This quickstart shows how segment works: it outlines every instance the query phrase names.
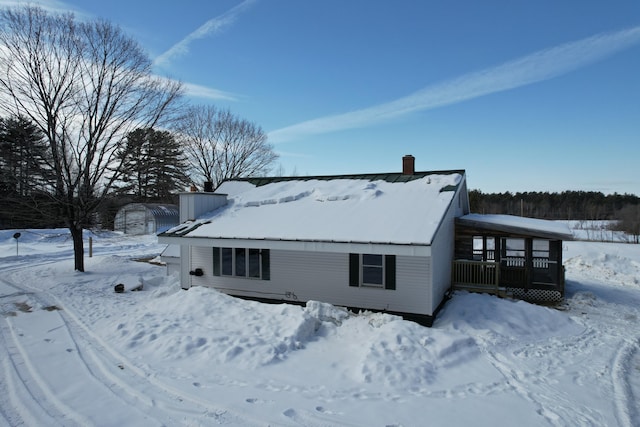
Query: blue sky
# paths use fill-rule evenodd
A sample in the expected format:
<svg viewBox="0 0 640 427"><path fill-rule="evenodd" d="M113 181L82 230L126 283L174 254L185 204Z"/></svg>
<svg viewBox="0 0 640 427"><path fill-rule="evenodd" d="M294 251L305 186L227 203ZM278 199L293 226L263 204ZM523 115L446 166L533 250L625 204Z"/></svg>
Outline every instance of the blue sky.
<svg viewBox="0 0 640 427"><path fill-rule="evenodd" d="M187 85L190 103L218 105L260 125L269 135L285 174L314 175L400 171L402 155L414 154L418 170L466 169L469 187L483 192L580 190L640 194L640 1L630 0L449 1L247 0L183 1L111 0L107 2L71 1L35 2L51 9L74 11L79 18L104 18L122 27L150 53L156 73L178 79Z"/></svg>

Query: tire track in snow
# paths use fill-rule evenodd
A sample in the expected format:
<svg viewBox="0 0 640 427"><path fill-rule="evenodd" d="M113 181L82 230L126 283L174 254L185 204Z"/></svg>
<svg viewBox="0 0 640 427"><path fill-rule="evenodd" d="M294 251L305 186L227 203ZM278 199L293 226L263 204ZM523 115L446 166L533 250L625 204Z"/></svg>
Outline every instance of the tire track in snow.
<svg viewBox="0 0 640 427"><path fill-rule="evenodd" d="M38 367L34 361L29 357L29 353L23 344L22 346L20 337L24 336L23 332L19 332L13 321L7 319L9 334L13 345L17 350L17 357L13 355L14 364L18 359L25 365L25 371L38 388L40 393L48 403L52 405L62 417L66 421L63 423L67 425L67 421L71 421L79 426L89 426L94 424L91 420L75 410L58 397L58 391L54 390L43 372Z"/></svg>
<svg viewBox="0 0 640 427"><path fill-rule="evenodd" d="M126 407L135 407L134 403L144 405L146 414L164 412L164 419L170 419L182 423L197 425L205 419L215 419L215 423L229 423L247 426L265 425L262 420L252 419L245 415L231 413L228 408L220 408L213 405L208 401L169 385L155 377L153 373L146 372L132 363L124 356L111 347L80 320L78 316L67 308L57 296L48 291L36 289L26 285L20 286L1 278L1 281L17 290L24 295L27 289L31 298L42 303L42 306L54 306L62 308L56 312L63 324L59 326L68 334L85 370L89 372L93 378L121 400ZM92 425L85 420L78 425ZM164 424L156 419L156 425Z"/></svg>
<svg viewBox="0 0 640 427"><path fill-rule="evenodd" d="M35 366L21 342L22 333L17 331L13 319L18 319L15 313L6 314L2 330L2 335L6 356L3 366L7 377L7 386L12 391L20 394L33 405L27 408L21 401L17 401L13 395L8 395L13 398L12 403L18 410L22 418L30 419L32 411L43 413L55 420L65 419L65 424L72 423L79 426L90 425L89 420L84 417L62 402L51 389L43 377L39 375ZM5 295L10 303L18 307L22 307L22 311L28 312L31 307L20 297L27 297L31 300L37 299L33 294L25 292L19 287L4 279L0 279L4 293L10 288L15 291ZM17 383L23 385L18 391ZM38 412L38 408L43 410Z"/></svg>
<svg viewBox="0 0 640 427"><path fill-rule="evenodd" d="M57 414L52 408L47 409L43 405L47 401L38 394L38 390L28 386L32 382L24 370L24 363L20 363L15 347L10 347L4 336L8 333L4 325L0 328L0 343L6 351L2 359L2 369L4 373L4 381L0 383L0 392L7 397L9 402L12 406L8 408L0 408L3 418L7 421L7 425L26 425L30 426L43 425L61 425L55 421L56 415L61 418L61 414Z"/></svg>
<svg viewBox="0 0 640 427"><path fill-rule="evenodd" d="M632 373L633 369L632 364L632 360L637 353L640 345L640 336L633 340L628 340L619 348L614 357L611 371L614 399L616 411L616 417L620 426L625 427L632 427L637 426L640 421L640 415L637 408L639 396L634 397L632 388L628 378Z"/></svg>
<svg viewBox="0 0 640 427"><path fill-rule="evenodd" d="M12 357L15 367L19 364L25 368L20 372L23 382L32 382L37 387L31 387L32 393L37 393L39 397L33 400L46 402L55 409L53 417L63 421L65 425L71 423L82 426L97 425L114 422L119 424L125 421L140 425L163 425L160 421L156 420L122 398L111 389L110 385L96 376L84 357L80 343L73 337L68 323L59 310L29 310L24 313L6 319L8 333L6 336L15 351ZM28 301L33 306L47 307L46 302L36 294L30 294ZM102 411L105 406L111 408L118 408L118 411ZM41 354L40 360L32 358L32 354ZM18 289L15 285L2 280L6 284ZM126 412L122 410L123 406L127 408Z"/></svg>
<svg viewBox="0 0 640 427"><path fill-rule="evenodd" d="M56 420L64 418L64 414L60 413L47 399L46 396L38 386L36 379L31 376L28 367L28 362L23 359L19 350L12 337L11 326L7 319L3 318L0 327L0 347L6 351L2 353L2 368L4 372L4 382L0 382L0 389L7 398L12 407L2 409L5 417L12 421L9 425L62 425ZM1 297L5 299L5 306L16 305L18 299L27 295L23 290L0 278L0 283L3 288L3 292L10 291ZM6 312L1 314L5 317L15 315L15 313Z"/></svg>
<svg viewBox="0 0 640 427"><path fill-rule="evenodd" d="M258 420L252 420L238 414L231 414L227 408L222 408L212 405L209 401L187 393L180 389L171 386L158 379L153 373L148 372L129 361L127 357L118 352L80 320L76 314L66 309L64 315L70 319L68 323L77 326L77 333L85 336L84 340L89 347L93 347L91 353L96 367L102 370L103 374L134 399L139 399L155 411L159 409L170 413L166 414L171 418L182 418L188 416L201 418L203 416L216 419L216 424L222 421L240 423L244 426L257 426L263 424ZM136 378L129 375L125 380L119 371L125 370ZM54 295L48 295L61 304L58 298ZM130 385L135 382L136 388ZM118 371L113 371L116 366Z"/></svg>
<svg viewBox="0 0 640 427"><path fill-rule="evenodd" d="M155 420L148 414L141 411L113 387L113 383L95 374L96 370L85 357L83 347L92 347L85 341L79 341L72 333L71 326L58 309L52 312L39 311L26 313L6 319L8 336L11 346L4 347L16 349L9 356L13 369L5 363L5 370L7 376L15 379L12 386L14 390L21 386L27 390L26 384L35 384L27 388L31 398L24 400L30 402L27 406L19 399L13 399L12 404L19 409L23 419L29 419L29 414L38 406L44 404L54 409L45 409L46 415L39 420L26 421L26 425L49 425L61 419L64 426L71 422L79 426L99 425L104 422L100 409L103 405L120 410L126 407L127 411L125 420L136 425L162 425L163 421ZM30 360L31 348L40 353L44 346L44 351L54 356L57 366L40 366L37 361ZM92 413L97 419L82 414L73 408L80 402L82 409L99 408ZM46 328L32 326L35 316L47 316ZM42 303L43 299L30 292L30 302ZM83 401L82 395L96 395L91 402ZM3 285L18 289L16 285L0 278ZM72 383L82 383L82 390L73 391ZM56 370L72 374L65 378L61 378ZM14 295L27 295L17 291ZM68 403L61 396L65 396Z"/></svg>

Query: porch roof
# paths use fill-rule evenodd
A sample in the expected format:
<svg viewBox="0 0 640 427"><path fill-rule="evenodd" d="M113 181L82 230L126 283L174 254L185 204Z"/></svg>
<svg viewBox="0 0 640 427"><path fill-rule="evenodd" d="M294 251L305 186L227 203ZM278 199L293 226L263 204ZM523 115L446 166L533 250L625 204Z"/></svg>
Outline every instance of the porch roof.
<svg viewBox="0 0 640 427"><path fill-rule="evenodd" d="M468 214L456 219L456 224L460 226L477 229L482 231L506 233L510 235L525 236L553 240L573 240L573 236L571 231L567 224L561 222L507 215L489 214L485 215L479 214Z"/></svg>

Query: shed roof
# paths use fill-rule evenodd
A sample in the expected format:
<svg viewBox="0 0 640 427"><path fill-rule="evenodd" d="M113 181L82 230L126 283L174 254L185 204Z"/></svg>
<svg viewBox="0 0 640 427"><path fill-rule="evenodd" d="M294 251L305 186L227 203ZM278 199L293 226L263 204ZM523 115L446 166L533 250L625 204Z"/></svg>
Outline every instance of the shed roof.
<svg viewBox="0 0 640 427"><path fill-rule="evenodd" d="M167 231L164 235L178 234L186 237L224 239L251 239L351 243L412 244L429 245L458 188L464 180L464 171L441 171L437 172L418 172L413 175L404 175L395 173L381 174L305 177L250 178L225 181L215 192L228 194L228 204L203 216L186 228L182 225Z"/></svg>
<svg viewBox="0 0 640 427"><path fill-rule="evenodd" d="M120 208L119 211L144 210L148 211L155 217L178 217L179 213L179 209L177 205L171 204L142 203L130 203Z"/></svg>
<svg viewBox="0 0 640 427"><path fill-rule="evenodd" d="M569 227L564 223L546 220L531 218L508 215L488 214L469 214L456 219L456 224L467 227L490 231L495 231L512 234L557 240L573 240L573 236Z"/></svg>

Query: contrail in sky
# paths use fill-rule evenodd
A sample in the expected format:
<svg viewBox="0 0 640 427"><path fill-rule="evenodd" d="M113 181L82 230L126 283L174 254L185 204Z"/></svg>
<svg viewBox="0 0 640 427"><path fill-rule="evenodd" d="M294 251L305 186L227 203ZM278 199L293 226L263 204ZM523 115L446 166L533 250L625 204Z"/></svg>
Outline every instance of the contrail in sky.
<svg viewBox="0 0 640 427"><path fill-rule="evenodd" d="M350 112L313 119L269 132L269 141L273 143L292 140L305 135L327 133L342 130L363 127L415 112L453 104L490 94L508 90L557 77L605 58L640 43L640 25L632 28L612 33L601 33L591 37L550 48L483 70L469 73L453 79L429 86L414 93L390 102Z"/></svg>
<svg viewBox="0 0 640 427"><path fill-rule="evenodd" d="M182 83L185 90L185 94L188 96L205 99L219 100L236 101L237 97L234 94L216 89L194 84L188 83Z"/></svg>
<svg viewBox="0 0 640 427"><path fill-rule="evenodd" d="M257 0L244 0L244 1L221 15L211 19L160 55L154 59L154 65L163 65L177 57L188 53L190 44L196 40L204 38L210 34L220 32L234 23L238 15L250 7Z"/></svg>

